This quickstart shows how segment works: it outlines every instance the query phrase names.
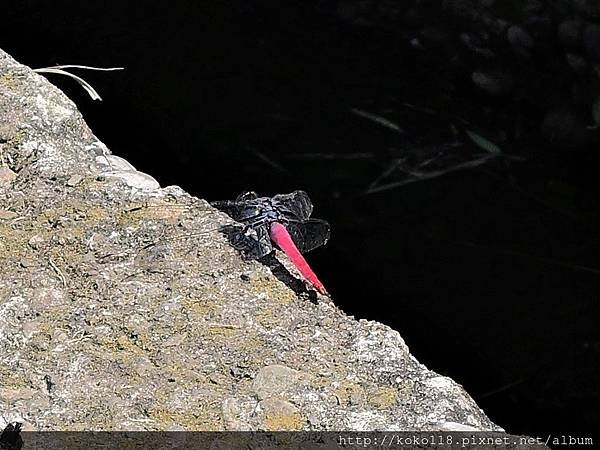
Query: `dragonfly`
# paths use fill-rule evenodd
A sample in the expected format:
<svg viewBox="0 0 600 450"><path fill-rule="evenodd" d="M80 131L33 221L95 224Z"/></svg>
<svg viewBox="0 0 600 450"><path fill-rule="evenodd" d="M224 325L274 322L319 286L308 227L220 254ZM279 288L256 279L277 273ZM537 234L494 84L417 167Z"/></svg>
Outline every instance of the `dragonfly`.
<svg viewBox="0 0 600 450"><path fill-rule="evenodd" d="M297 190L287 194L278 194L271 197L259 197L255 191L242 192L235 200L215 201L210 204L244 226L235 238L237 243L247 257L254 259L258 259L273 253L273 243L282 250L305 279L321 294L328 295L327 291L305 259L303 254L308 252L327 243L330 237L330 227L327 221L310 217L313 211L313 205L307 193L301 190Z"/></svg>

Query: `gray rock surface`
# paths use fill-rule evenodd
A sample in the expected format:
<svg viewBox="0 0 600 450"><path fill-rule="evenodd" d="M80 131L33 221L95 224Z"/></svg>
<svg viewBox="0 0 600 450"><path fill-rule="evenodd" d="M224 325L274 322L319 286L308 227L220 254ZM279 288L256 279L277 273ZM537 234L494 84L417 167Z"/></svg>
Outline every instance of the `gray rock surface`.
<svg viewBox="0 0 600 450"><path fill-rule="evenodd" d="M243 260L217 230L230 219L177 187L160 188L156 181L110 153L85 124L75 105L56 87L0 50L0 413L0 428L10 421L23 421L28 429L49 430L262 430L502 430L491 422L459 384L426 368L412 356L398 332L377 322L353 319L340 311L329 298L294 292L263 264Z"/></svg>

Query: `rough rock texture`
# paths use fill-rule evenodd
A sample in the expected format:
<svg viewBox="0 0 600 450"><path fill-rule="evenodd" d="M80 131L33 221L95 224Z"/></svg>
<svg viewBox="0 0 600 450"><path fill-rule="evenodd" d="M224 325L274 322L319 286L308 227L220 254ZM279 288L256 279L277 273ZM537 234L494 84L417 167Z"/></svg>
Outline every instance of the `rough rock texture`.
<svg viewBox="0 0 600 450"><path fill-rule="evenodd" d="M285 270L242 259L218 230L229 218L176 187L160 188L157 182L110 153L87 127L74 104L46 80L0 51L0 413L0 428L10 421L24 421L29 429L228 430L325 430L500 430L483 413L460 385L427 369L413 357L397 331L376 322L353 319L337 309L330 299L284 284Z"/></svg>

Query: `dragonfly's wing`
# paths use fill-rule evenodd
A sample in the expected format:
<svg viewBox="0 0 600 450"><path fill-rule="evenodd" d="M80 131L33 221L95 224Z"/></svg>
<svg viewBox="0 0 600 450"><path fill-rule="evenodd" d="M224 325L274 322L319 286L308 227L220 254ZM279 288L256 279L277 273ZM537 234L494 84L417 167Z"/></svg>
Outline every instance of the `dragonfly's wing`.
<svg viewBox="0 0 600 450"><path fill-rule="evenodd" d="M242 207L243 206L234 201L226 200L224 201L216 201L209 203L214 207L219 210L226 213L231 217L235 219Z"/></svg>
<svg viewBox="0 0 600 450"><path fill-rule="evenodd" d="M318 219L310 219L303 222L291 222L286 224L285 226L297 247L301 253L306 253L320 246L324 245L328 242L330 235L330 227L328 222Z"/></svg>
<svg viewBox="0 0 600 450"><path fill-rule="evenodd" d="M281 208L282 212L290 212L299 220L307 220L312 213L313 209L312 203L307 193L301 190L296 190L289 194L278 194L273 197L273 201Z"/></svg>
<svg viewBox="0 0 600 450"><path fill-rule="evenodd" d="M211 202L212 206L227 214L235 220L241 222L248 222L256 219L260 212L260 204L256 201L258 197L254 191L248 191L241 194L233 201L228 200Z"/></svg>
<svg viewBox="0 0 600 450"><path fill-rule="evenodd" d="M250 201L219 201L211 202L211 205L216 208L225 213L238 222L248 222L257 219L260 213L260 207L256 202Z"/></svg>
<svg viewBox="0 0 600 450"><path fill-rule="evenodd" d="M251 227L231 226L227 227L223 230L232 246L242 253L246 258L253 259L259 259L271 253L273 249L267 225L261 225L263 226Z"/></svg>
<svg viewBox="0 0 600 450"><path fill-rule="evenodd" d="M243 202L257 199L258 197L257 193L254 191L244 191L236 198L236 202Z"/></svg>

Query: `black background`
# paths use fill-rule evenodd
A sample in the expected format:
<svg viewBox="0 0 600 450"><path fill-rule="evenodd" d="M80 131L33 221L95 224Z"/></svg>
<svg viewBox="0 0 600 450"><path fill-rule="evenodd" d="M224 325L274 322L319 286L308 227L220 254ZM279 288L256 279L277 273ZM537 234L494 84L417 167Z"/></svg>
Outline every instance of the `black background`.
<svg viewBox="0 0 600 450"><path fill-rule="evenodd" d="M498 109L516 107L482 97L465 79L455 79L450 87L439 77L444 68L425 64L405 44L377 31L352 27L318 11L312 2L280 4L276 2L128 2L22 1L3 4L0 46L22 63L35 67L68 64L127 67L123 72L83 74L103 95L103 103L93 103L71 80L48 76L77 103L94 132L113 152L166 185L177 184L193 194L211 200L231 198L246 189L269 195L299 189L308 191L315 205L315 216L331 221L332 242L307 257L339 306L349 314L383 322L399 330L416 357L429 367L460 382L494 421L512 433L591 432L598 424L598 282L596 194L597 147L577 150L550 148L542 140L506 144L511 153L528 154L525 161L454 173L373 194L364 193L368 185L389 166L392 157L409 145L440 145L452 138L449 115L464 117L493 132L495 127L478 113L482 105ZM407 131L405 136L351 113L352 107L384 114ZM404 102L446 111L433 116L403 107Z"/></svg>

